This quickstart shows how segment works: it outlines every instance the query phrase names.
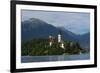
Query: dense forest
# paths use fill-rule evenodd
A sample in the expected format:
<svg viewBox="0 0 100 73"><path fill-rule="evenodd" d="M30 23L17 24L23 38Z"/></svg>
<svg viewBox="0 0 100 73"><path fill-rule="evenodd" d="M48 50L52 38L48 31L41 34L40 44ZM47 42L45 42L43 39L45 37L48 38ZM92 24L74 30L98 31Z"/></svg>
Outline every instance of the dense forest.
<svg viewBox="0 0 100 73"><path fill-rule="evenodd" d="M82 48L81 48L78 42L66 41L64 41L64 45L65 47L63 50L59 45L59 43L55 43L51 46L49 46L49 42L48 41L50 40L46 39L34 39L30 41L25 41L23 42L22 40L21 45L21 55L24 56L28 56L26 55L33 56L39 56L54 55L60 55L67 54L65 55L77 54L90 52L86 49ZM71 44L72 42L72 46Z"/></svg>

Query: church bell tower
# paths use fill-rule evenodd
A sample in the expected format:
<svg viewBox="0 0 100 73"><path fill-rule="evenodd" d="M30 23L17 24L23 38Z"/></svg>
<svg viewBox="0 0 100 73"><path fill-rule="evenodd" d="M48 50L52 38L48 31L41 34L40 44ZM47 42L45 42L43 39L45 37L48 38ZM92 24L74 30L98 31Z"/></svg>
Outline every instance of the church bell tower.
<svg viewBox="0 0 100 73"><path fill-rule="evenodd" d="M61 43L62 38L61 31L60 31L58 35L58 43Z"/></svg>

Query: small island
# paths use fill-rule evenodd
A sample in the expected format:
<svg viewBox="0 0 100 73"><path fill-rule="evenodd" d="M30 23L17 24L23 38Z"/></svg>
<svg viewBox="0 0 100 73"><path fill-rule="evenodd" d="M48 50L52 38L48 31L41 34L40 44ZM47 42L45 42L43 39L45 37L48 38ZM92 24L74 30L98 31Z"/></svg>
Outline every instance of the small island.
<svg viewBox="0 0 100 73"><path fill-rule="evenodd" d="M58 35L54 37L55 36L50 35L49 34L48 39L38 38L40 39L33 39L29 41L23 42L22 43L21 49L22 47L21 52L22 56L43 56L58 55L70 55L77 54L88 53L89 51L88 50L81 47L78 42L71 41L67 40L65 40L61 37L64 35L60 32L62 31L59 31Z"/></svg>

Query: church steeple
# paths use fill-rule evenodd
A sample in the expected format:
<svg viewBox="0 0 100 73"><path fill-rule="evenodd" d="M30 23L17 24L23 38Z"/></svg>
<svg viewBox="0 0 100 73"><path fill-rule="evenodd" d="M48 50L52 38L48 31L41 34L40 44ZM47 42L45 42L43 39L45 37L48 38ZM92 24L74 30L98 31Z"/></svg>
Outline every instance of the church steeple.
<svg viewBox="0 0 100 73"><path fill-rule="evenodd" d="M62 39L62 33L60 29L57 37L57 40L55 40L55 38L53 36L49 35L49 46L51 47L54 43L58 43L59 44L59 48L60 46L63 50L65 48L64 45L64 41Z"/></svg>
<svg viewBox="0 0 100 73"><path fill-rule="evenodd" d="M59 29L58 38L58 43L61 43L62 39L62 35L60 34L62 34L60 30Z"/></svg>

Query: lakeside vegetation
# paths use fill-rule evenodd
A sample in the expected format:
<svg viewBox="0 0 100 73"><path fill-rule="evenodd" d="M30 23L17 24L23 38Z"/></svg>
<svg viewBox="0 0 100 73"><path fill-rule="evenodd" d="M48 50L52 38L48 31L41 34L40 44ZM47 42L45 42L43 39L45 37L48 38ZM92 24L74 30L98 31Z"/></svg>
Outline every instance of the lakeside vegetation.
<svg viewBox="0 0 100 73"><path fill-rule="evenodd" d="M61 55L66 54L70 55L73 54L88 53L88 50L80 47L79 43L77 42L68 41L64 41L64 45L65 47L63 50L59 45L59 43L55 43L51 46L49 46L49 42L48 41L50 40L46 39L35 39L25 42L22 41L21 46L21 55L24 56L28 56L26 55L33 56L40 56L55 55ZM73 44L70 46L70 45L72 42Z"/></svg>

